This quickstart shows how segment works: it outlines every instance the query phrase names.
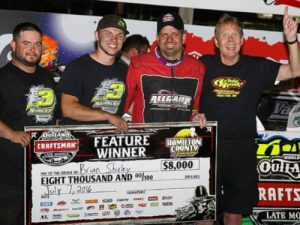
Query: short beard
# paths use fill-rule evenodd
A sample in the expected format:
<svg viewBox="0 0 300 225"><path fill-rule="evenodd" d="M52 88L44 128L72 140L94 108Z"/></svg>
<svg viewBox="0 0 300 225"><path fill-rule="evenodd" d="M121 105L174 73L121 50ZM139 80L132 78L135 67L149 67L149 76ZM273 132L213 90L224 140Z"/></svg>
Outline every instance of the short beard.
<svg viewBox="0 0 300 225"><path fill-rule="evenodd" d="M100 43L100 41L98 41L98 45L101 50L105 53L110 56L117 56L118 55L120 51L116 52L118 53L112 54L110 53L104 49Z"/></svg>
<svg viewBox="0 0 300 225"><path fill-rule="evenodd" d="M41 56L35 61L32 62L28 61L23 57L21 57L16 54L13 55L13 56L15 60L26 66L30 67L34 67L38 65L41 59Z"/></svg>

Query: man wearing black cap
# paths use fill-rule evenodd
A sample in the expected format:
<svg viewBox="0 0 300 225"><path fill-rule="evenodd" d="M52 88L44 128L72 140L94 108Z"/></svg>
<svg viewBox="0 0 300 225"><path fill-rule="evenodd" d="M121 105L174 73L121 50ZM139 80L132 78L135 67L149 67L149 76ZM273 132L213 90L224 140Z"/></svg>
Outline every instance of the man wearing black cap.
<svg viewBox="0 0 300 225"><path fill-rule="evenodd" d="M185 41L184 25L180 16L175 13L165 13L158 18L157 23L157 40L158 46L155 51L132 58L126 80L128 91L128 96L126 100L125 112L129 111L131 105L133 104L132 117L132 122L136 123L157 122L174 122L194 120L199 120L202 128L205 124L205 115L198 113L200 95L202 87L203 75L205 71L203 64L185 53L183 45Z"/></svg>
<svg viewBox="0 0 300 225"><path fill-rule="evenodd" d="M125 39L126 34L128 34L126 23L122 18L116 15L105 15L99 22L95 33L95 37L97 44L97 48L95 52L84 55L67 66L59 84L58 90L61 94L62 124L99 123L103 121L107 121L117 127L118 131L123 132L127 130L127 123L119 116L123 114L124 105L125 89L126 66L115 60L121 49Z"/></svg>

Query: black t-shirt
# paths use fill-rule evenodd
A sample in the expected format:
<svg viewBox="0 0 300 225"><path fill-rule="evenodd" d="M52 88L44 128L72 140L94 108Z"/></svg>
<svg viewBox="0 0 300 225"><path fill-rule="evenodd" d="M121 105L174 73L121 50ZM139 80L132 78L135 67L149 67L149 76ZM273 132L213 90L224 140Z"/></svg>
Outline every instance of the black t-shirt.
<svg viewBox="0 0 300 225"><path fill-rule="evenodd" d="M18 131L24 131L24 126L47 125L54 124L54 120L55 106L56 108L55 83L53 77L49 72L37 66L35 73L27 73L10 63L7 64L7 65L0 69L0 120L11 128ZM21 171L22 178L14 177L15 181L9 179L13 176L14 172L7 168L10 164L14 168L18 168L23 169L24 157L24 151L21 145L13 143L3 138L0 138L0 182L9 183L18 182L18 178L22 180L23 176Z"/></svg>
<svg viewBox="0 0 300 225"><path fill-rule="evenodd" d="M36 72L32 74L23 71L10 63L0 69L0 120L15 130L24 130L24 126L45 125L54 124L54 114L56 105L55 84L53 77L49 72L37 66Z"/></svg>
<svg viewBox="0 0 300 225"><path fill-rule="evenodd" d="M117 61L112 65L109 66L100 64L94 60L88 55L84 55L67 66L67 67L62 76L58 86L58 92L74 96L78 98L80 104L95 109L99 109L122 116L123 114L126 91L125 81L126 79L127 67L123 64ZM74 124L101 123L101 121L89 122L82 122L63 117L61 124Z"/></svg>
<svg viewBox="0 0 300 225"><path fill-rule="evenodd" d="M204 79L203 90L200 103L200 111L205 113L206 116L209 121L218 121L218 136L224 138L248 138L255 137L256 133L256 107L259 99L263 91L264 90L273 86L279 70L280 64L264 58L245 56L241 56L238 62L234 65L230 66L224 65L221 61L219 54L215 55L208 55L201 57L201 61L206 65L206 73Z"/></svg>

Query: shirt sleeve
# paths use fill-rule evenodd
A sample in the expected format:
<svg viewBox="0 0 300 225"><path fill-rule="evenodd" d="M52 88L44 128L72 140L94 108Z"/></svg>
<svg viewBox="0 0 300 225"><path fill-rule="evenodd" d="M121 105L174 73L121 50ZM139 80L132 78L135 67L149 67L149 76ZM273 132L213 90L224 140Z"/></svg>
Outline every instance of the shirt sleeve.
<svg viewBox="0 0 300 225"><path fill-rule="evenodd" d="M127 92L127 96L125 104L124 112L127 113L132 103L134 103L134 96L136 95L137 85L137 80L135 74L136 72L134 67L133 66L133 62L132 62L129 67L127 74L126 81Z"/></svg>
<svg viewBox="0 0 300 225"><path fill-rule="evenodd" d="M205 69L204 64L200 61L198 61L198 67L196 67L198 71L197 70L198 78L198 84L194 101L193 110L194 111L201 112L201 109L199 109L200 102L203 85L203 81L204 79Z"/></svg>
<svg viewBox="0 0 300 225"><path fill-rule="evenodd" d="M82 77L82 73L80 69L76 64L72 64L68 66L67 67L65 71L64 71L62 75L57 89L60 94L63 93L74 96L78 98L81 96Z"/></svg>
<svg viewBox="0 0 300 225"><path fill-rule="evenodd" d="M271 88L275 85L276 79L278 75L281 64L277 62L267 59L263 59L263 65L262 67L264 70L263 74L265 75L264 80L265 78L264 86L264 90L267 89Z"/></svg>

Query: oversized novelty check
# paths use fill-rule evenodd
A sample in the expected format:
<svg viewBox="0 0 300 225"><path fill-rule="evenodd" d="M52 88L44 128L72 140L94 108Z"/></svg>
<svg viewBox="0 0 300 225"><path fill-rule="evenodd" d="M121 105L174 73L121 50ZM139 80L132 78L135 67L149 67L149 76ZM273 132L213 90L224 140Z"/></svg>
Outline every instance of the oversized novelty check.
<svg viewBox="0 0 300 225"><path fill-rule="evenodd" d="M31 192L28 198L28 224L58 224L66 221L76 224L92 223L97 224L144 224L174 222L178 223L190 221L209 220L214 220L216 210L215 185L216 123L209 122L206 128L200 129L197 123L186 122L184 123L171 123L131 124L128 132L123 134L116 133L115 128L107 125L30 127L26 127L26 131L30 132L31 142L27 149L28 155L28 175L27 179L31 187Z"/></svg>

